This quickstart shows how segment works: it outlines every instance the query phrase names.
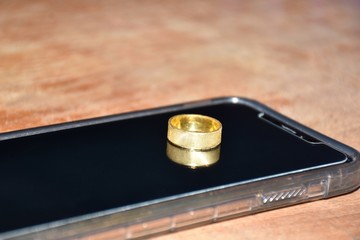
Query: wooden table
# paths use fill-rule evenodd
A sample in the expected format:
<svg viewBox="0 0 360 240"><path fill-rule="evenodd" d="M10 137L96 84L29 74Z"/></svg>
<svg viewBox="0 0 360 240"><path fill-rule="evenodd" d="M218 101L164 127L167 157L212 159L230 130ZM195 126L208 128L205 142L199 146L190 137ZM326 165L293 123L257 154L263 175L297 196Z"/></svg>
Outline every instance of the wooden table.
<svg viewBox="0 0 360 240"><path fill-rule="evenodd" d="M305 124L360 150L360 1L252 1L161 1L23 1L1 0L0 5L0 131L2 132L160 106L182 102L226 95L237 95L256 99ZM157 239L360 239L360 190L343 196L262 213L162 236Z"/></svg>

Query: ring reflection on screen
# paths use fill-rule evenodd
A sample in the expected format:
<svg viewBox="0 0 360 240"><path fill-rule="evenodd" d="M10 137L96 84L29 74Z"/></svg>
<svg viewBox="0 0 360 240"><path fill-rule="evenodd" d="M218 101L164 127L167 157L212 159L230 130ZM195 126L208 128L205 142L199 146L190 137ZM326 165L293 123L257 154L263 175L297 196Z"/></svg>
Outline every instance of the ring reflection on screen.
<svg viewBox="0 0 360 240"><path fill-rule="evenodd" d="M183 148L177 146L173 144L168 141L167 143L166 152L167 155L170 160L178 164L186 166L194 169L202 167L208 167L214 164L219 161L220 157L220 145L214 148L207 150L198 150Z"/></svg>

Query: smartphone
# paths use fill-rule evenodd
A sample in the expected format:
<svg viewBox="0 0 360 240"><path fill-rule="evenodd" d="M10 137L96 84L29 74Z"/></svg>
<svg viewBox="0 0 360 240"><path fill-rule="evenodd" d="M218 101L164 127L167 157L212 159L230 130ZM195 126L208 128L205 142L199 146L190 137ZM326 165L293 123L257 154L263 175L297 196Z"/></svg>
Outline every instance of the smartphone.
<svg viewBox="0 0 360 240"><path fill-rule="evenodd" d="M359 152L302 125L253 100L236 97L225 97L136 112L98 118L0 134L0 239L38 239L78 238L98 235L113 231L117 238L133 238L144 237L258 212L347 193L357 189L360 183ZM168 119L175 115L188 113L205 115L218 119L223 126L222 139L217 162L208 167L190 168L170 160L167 152L168 148L167 133Z"/></svg>

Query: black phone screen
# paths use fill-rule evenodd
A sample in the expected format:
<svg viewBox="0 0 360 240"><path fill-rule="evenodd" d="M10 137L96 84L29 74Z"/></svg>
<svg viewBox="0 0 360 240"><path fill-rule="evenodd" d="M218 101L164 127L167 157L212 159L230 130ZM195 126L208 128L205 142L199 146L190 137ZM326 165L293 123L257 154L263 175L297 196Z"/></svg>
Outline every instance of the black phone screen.
<svg viewBox="0 0 360 240"><path fill-rule="evenodd" d="M222 104L160 114L64 130L7 140L0 142L0 232L12 230L99 211L193 191L295 171L343 162L346 158L343 154L323 144L311 144L259 118L257 110L238 104ZM166 155L167 136L167 122L170 117L180 113L192 113L208 115L221 121L223 126L223 134L221 146L220 159L217 163L209 167L193 169L182 166L170 161Z"/></svg>

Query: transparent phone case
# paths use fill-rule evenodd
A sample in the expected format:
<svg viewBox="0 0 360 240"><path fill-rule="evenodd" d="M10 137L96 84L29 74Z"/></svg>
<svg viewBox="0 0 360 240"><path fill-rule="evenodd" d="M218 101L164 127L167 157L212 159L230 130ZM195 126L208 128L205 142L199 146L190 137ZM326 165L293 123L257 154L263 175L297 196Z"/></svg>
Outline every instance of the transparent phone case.
<svg viewBox="0 0 360 240"><path fill-rule="evenodd" d="M0 135L0 141L12 138L96 124L143 116L177 110L190 109L200 106L206 106L227 103L247 105L269 116L326 144L347 155L349 161L345 163L307 171L250 182L243 182L170 197L95 213L0 234L0 238L31 239L85 238L90 236L94 238L105 239L122 239L139 238L222 220L286 206L330 197L350 192L358 188L360 183L360 173L359 152L341 143L329 138L290 119L257 102L237 97L226 97L178 105L150 110L74 122L13 132Z"/></svg>

